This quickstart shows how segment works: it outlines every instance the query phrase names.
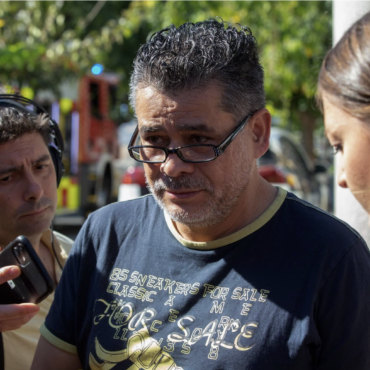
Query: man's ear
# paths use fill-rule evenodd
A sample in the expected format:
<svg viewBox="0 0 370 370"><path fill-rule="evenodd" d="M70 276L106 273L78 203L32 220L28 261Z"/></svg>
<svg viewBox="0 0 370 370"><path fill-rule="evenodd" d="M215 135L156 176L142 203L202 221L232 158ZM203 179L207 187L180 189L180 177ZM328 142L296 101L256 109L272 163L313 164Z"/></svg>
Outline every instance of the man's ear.
<svg viewBox="0 0 370 370"><path fill-rule="evenodd" d="M261 157L267 150L269 146L269 142L271 127L271 115L267 109L264 108L259 110L254 114L249 123L252 134L252 140L254 147L254 157L257 158Z"/></svg>

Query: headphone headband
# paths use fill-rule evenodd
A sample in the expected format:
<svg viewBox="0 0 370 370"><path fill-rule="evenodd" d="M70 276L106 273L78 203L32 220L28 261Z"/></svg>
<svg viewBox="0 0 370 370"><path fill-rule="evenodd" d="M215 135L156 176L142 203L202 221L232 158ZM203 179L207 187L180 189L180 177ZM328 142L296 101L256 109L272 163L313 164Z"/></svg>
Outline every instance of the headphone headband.
<svg viewBox="0 0 370 370"><path fill-rule="evenodd" d="M44 107L32 100L17 94L0 94L0 107L9 107L17 109L23 111L24 113L31 114L36 116L39 115L35 112L30 110L22 104L31 105L47 115L49 119L49 123L51 139L51 143L55 146L58 151L60 151L60 157L64 149L64 143L63 138L60 131L59 126L50 116Z"/></svg>
<svg viewBox="0 0 370 370"><path fill-rule="evenodd" d="M43 112L49 115L47 111L39 104L36 102L32 100L17 94L0 94L0 105L3 106L1 103L2 103L2 100L8 100L12 101L13 100L16 102L21 102L26 104L35 106L37 108Z"/></svg>

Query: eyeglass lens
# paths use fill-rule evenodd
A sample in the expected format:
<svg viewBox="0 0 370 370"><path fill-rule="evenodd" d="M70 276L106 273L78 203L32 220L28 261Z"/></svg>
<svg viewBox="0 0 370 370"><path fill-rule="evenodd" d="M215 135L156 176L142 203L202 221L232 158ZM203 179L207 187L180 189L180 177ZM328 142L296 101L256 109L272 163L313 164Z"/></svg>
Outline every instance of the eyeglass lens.
<svg viewBox="0 0 370 370"><path fill-rule="evenodd" d="M210 146L195 146L197 145L178 149L180 156L184 159L188 161L200 161L214 159L215 155L213 148ZM161 162L165 161L166 157L166 151L162 149L150 147L139 147L132 150L134 156L136 160L148 162Z"/></svg>

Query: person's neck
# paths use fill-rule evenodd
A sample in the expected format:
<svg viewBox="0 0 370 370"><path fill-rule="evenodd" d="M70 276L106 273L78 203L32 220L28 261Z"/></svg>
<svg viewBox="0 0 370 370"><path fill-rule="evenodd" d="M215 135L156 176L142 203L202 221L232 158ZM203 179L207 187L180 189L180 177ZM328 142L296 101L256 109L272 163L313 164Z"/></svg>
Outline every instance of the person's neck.
<svg viewBox="0 0 370 370"><path fill-rule="evenodd" d="M36 235L38 236L27 237L28 241L29 240L37 254L40 255L41 239L42 235Z"/></svg>
<svg viewBox="0 0 370 370"><path fill-rule="evenodd" d="M56 275L55 276L54 258L53 254L46 244L41 241L41 236L40 236L37 253L49 274L50 276L53 280L55 284L57 284Z"/></svg>
<svg viewBox="0 0 370 370"><path fill-rule="evenodd" d="M220 223L210 227L196 228L180 223L173 221L174 225L179 234L186 240L197 242L207 242L219 239L235 233L251 223L264 213L268 209L275 199L279 190L261 178L258 179L258 184L252 184L238 200L233 212L224 220Z"/></svg>

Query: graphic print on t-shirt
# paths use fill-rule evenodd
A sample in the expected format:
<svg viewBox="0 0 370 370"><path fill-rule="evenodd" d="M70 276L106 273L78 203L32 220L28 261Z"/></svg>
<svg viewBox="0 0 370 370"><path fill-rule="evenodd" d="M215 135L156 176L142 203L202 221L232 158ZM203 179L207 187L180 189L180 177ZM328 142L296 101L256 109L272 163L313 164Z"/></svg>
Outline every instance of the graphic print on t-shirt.
<svg viewBox="0 0 370 370"><path fill-rule="evenodd" d="M252 351L254 346L253 336L259 329L260 323L248 319L248 313L265 303L270 292L269 290L243 286L229 287L197 282L186 283L152 275L146 275L139 272L115 267L111 272L106 290L112 300L99 298L95 302L93 323L95 327L104 326L104 330L98 330L97 333L103 332L111 337L107 346L113 340L120 341L122 350L113 350L105 347L99 335L95 337L95 353L89 352L89 365L92 370L108 370L125 361L131 361L130 370L139 369L182 370L183 368L176 365L175 348L179 348L182 355L190 355L193 346L204 346L204 357L216 361L220 351ZM181 313L184 303L191 306L195 302L200 303L201 311L187 308ZM233 312L233 317L226 313ZM164 331L163 337L160 331Z"/></svg>

